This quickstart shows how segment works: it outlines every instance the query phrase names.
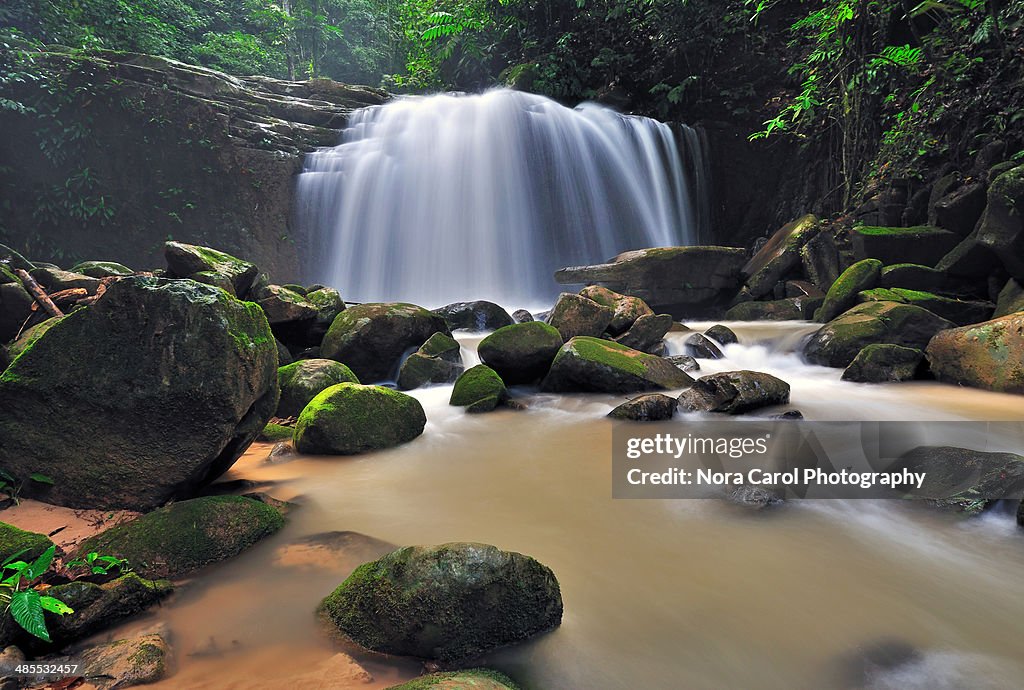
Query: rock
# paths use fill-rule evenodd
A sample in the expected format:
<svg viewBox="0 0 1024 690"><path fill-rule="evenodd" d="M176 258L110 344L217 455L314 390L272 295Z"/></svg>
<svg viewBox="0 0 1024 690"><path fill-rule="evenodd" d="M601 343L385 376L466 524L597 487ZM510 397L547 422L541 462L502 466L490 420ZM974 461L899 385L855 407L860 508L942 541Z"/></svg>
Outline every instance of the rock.
<svg viewBox="0 0 1024 690"><path fill-rule="evenodd" d="M654 393L639 396L617 406L607 415L612 418L635 421L661 421L671 419L677 406L677 400L667 395Z"/></svg>
<svg viewBox="0 0 1024 690"><path fill-rule="evenodd" d="M1010 275L1018 280L1024 280L1024 165L1019 165L995 178L988 191L988 202L977 229L976 239L979 244L987 248L1003 263Z"/></svg>
<svg viewBox="0 0 1024 690"><path fill-rule="evenodd" d="M174 503L146 514L130 522L113 527L86 540L78 549L78 558L92 551L127 559L133 570L148 579L180 578L208 565L233 557L283 527L284 519L277 510L259 501L239 496L208 496Z"/></svg>
<svg viewBox="0 0 1024 690"><path fill-rule="evenodd" d="M734 344L739 342L737 337L733 331L724 325L717 324L705 330L704 335L713 340L720 345Z"/></svg>
<svg viewBox="0 0 1024 690"><path fill-rule="evenodd" d="M817 297L824 298L825 294L824 291L811 282L800 280L787 280L784 285L786 298L801 298L808 297L815 298Z"/></svg>
<svg viewBox="0 0 1024 690"><path fill-rule="evenodd" d="M255 438L273 414L277 404L277 356L275 342L263 312L254 304L239 301L221 290L186 280L166 280L139 276L115 281L91 308L74 311L44 333L0 377L0 399L19 401L0 418L0 466L19 479L37 471L54 479L53 486L27 482L23 494L70 507L149 509L191 494L198 487L225 472Z"/></svg>
<svg viewBox="0 0 1024 690"><path fill-rule="evenodd" d="M684 348L686 353L697 359L722 359L724 355L716 344L703 334L698 333L694 333L684 341Z"/></svg>
<svg viewBox="0 0 1024 690"><path fill-rule="evenodd" d="M279 366L285 366L294 362L291 352L288 349L280 340L275 340L278 354L278 360Z"/></svg>
<svg viewBox="0 0 1024 690"><path fill-rule="evenodd" d="M934 204L935 224L942 228L952 231L962 237L969 235L974 229L986 206L986 186L981 183L973 183L961 187L951 192Z"/></svg>
<svg viewBox="0 0 1024 690"><path fill-rule="evenodd" d="M309 341L316 343L321 342L328 329L338 315L346 309L346 305L339 292L333 288L323 287L317 287L319 289L306 291L305 300L316 308L316 314L309 328Z"/></svg>
<svg viewBox="0 0 1024 690"><path fill-rule="evenodd" d="M449 662L475 657L494 649L520 642L560 625L563 607L558 582L551 570L530 557L483 544L454 543L430 547L405 547L360 567L320 604L319 612L344 635L371 651Z"/></svg>
<svg viewBox="0 0 1024 690"><path fill-rule="evenodd" d="M925 354L918 349L889 344L871 344L862 349L843 373L841 380L870 383L897 382L914 379Z"/></svg>
<svg viewBox="0 0 1024 690"><path fill-rule="evenodd" d="M603 306L592 300L572 293L562 293L548 317L548 323L558 331L565 342L578 335L597 337L602 335L608 327L614 315L614 310L608 307Z"/></svg>
<svg viewBox="0 0 1024 690"><path fill-rule="evenodd" d="M1024 289L1019 282L1011 278L1007 282L999 293L993 318L997 318L1009 315L1018 312L1024 311Z"/></svg>
<svg viewBox="0 0 1024 690"><path fill-rule="evenodd" d="M925 477L920 490L914 485L900 487L912 497L926 500L939 507L948 508L967 513L979 513L995 500L1021 496L1024 491L1024 457L1013 453L987 452L948 446L920 446L904 454L887 470L891 473L898 473L905 469L914 472L925 472Z"/></svg>
<svg viewBox="0 0 1024 690"><path fill-rule="evenodd" d="M542 383L542 390L553 392L592 392L621 393L680 388L690 384L692 379L672 363L660 357L640 352L614 342L590 337L577 337L564 344L556 356L547 375Z"/></svg>
<svg viewBox="0 0 1024 690"><path fill-rule="evenodd" d="M163 630L90 646L75 653L74 657L49 657L45 663L52 665L79 663L76 674L84 679L86 686L98 690L114 690L153 683L167 677L171 666L171 649L164 637L167 631Z"/></svg>
<svg viewBox="0 0 1024 690"><path fill-rule="evenodd" d="M20 353L26 350L37 340L51 328L57 324L61 319L57 317L51 317L25 329L17 339L10 346L8 350L10 356L12 360L17 357Z"/></svg>
<svg viewBox="0 0 1024 690"><path fill-rule="evenodd" d="M700 371L700 365L694 357L687 355L671 355L664 358L685 372Z"/></svg>
<svg viewBox="0 0 1024 690"><path fill-rule="evenodd" d="M801 420L805 418L801 411L797 410L790 410L780 414L769 415L769 419L786 420Z"/></svg>
<svg viewBox="0 0 1024 690"><path fill-rule="evenodd" d="M562 284L598 284L619 293L638 297L659 313L668 313L677 318L706 311L714 311L726 305L740 287L740 267L745 263L745 250L736 248L692 246L648 249L626 252L615 257L611 263L562 269L555 274L556 281Z"/></svg>
<svg viewBox="0 0 1024 690"><path fill-rule="evenodd" d="M0 342L8 342L16 337L32 314L32 307L34 300L31 296L22 286L20 282L0 284Z"/></svg>
<svg viewBox="0 0 1024 690"><path fill-rule="evenodd" d="M637 320L644 316L654 314L653 310L642 300L636 297L620 294L606 288L598 286L589 286L580 291L580 296L590 299L604 306L615 310L612 319L607 329L610 334L619 335L630 329Z"/></svg>
<svg viewBox="0 0 1024 690"><path fill-rule="evenodd" d="M341 383L324 390L309 403L298 418L294 438L295 447L298 452L308 454L348 455L392 447L411 441L422 433L426 422L425 414L419 401L403 393L379 386Z"/></svg>
<svg viewBox="0 0 1024 690"><path fill-rule="evenodd" d="M876 259L865 259L855 263L845 270L827 292L824 303L815 315L815 320L819 322L828 322L857 304L858 293L877 287L881 274L882 262Z"/></svg>
<svg viewBox="0 0 1024 690"><path fill-rule="evenodd" d="M13 269L19 269L31 272L36 266L19 253L8 246L0 244L0 264L6 263Z"/></svg>
<svg viewBox="0 0 1024 690"><path fill-rule="evenodd" d="M805 356L811 363L834 367L847 367L864 347L875 343L899 345L910 348L923 349L935 333L954 327L952 323L924 309L912 305L890 302L870 302L857 305L826 324L811 337L804 349Z"/></svg>
<svg viewBox="0 0 1024 690"><path fill-rule="evenodd" d="M667 314L656 315L652 313L639 316L626 332L616 338L616 342L631 348L655 355L655 350L663 346L663 339L672 326L673 320L671 316Z"/></svg>
<svg viewBox="0 0 1024 690"><path fill-rule="evenodd" d="M164 244L164 254L171 277L186 278L198 273L212 272L224 276L231 284L234 295L244 298L248 293L258 275L258 268L254 265L217 250L202 246L170 241Z"/></svg>
<svg viewBox="0 0 1024 690"><path fill-rule="evenodd" d="M486 669L471 669L456 671L435 673L420 677L400 685L394 686L389 690L425 690L429 688L433 690L518 690L519 686L503 674Z"/></svg>
<svg viewBox="0 0 1024 690"><path fill-rule="evenodd" d="M1024 311L975 325L938 332L927 345L926 354L932 373L941 381L1002 392L1024 393Z"/></svg>
<svg viewBox="0 0 1024 690"><path fill-rule="evenodd" d="M993 267L1000 265L999 257L994 254L991 249L981 244L978 240L978 229L961 242L948 253L935 265L936 269L952 276L964 278L985 278L992 274Z"/></svg>
<svg viewBox="0 0 1024 690"><path fill-rule="evenodd" d="M835 240L831 232L819 232L806 242L799 252L804 272L814 285L824 291L833 284L840 274L839 255L835 244Z"/></svg>
<svg viewBox="0 0 1024 690"><path fill-rule="evenodd" d="M920 662L922 655L920 651L903 640L884 638L860 647L854 651L839 658L836 665L838 687L849 688L869 688L877 685L879 681L896 680L900 677L897 669ZM887 678L888 673L894 674Z"/></svg>
<svg viewBox="0 0 1024 690"><path fill-rule="evenodd" d="M514 323L513 318L500 306L490 301L473 301L454 303L432 311L444 319L451 330L462 329L473 331L488 331L497 329Z"/></svg>
<svg viewBox="0 0 1024 690"><path fill-rule="evenodd" d="M751 295L756 298L771 294L774 287L801 263L800 250L820 229L819 219L812 214L808 214L780 228L768 241L743 267L741 271Z"/></svg>
<svg viewBox="0 0 1024 690"><path fill-rule="evenodd" d="M774 321L797 320L810 320L824 302L824 297L804 297L758 302L744 302L733 306L724 315L726 320L747 321L755 321L770 320Z"/></svg>
<svg viewBox="0 0 1024 690"><path fill-rule="evenodd" d="M36 268L29 274L49 293L79 288L84 289L90 295L95 295L101 280L84 275L52 268Z"/></svg>
<svg viewBox="0 0 1024 690"><path fill-rule="evenodd" d="M268 285L260 290L258 301L259 306L263 309L271 326L278 327L284 325L310 321L317 317L318 309L301 294L285 287L276 285Z"/></svg>
<svg viewBox="0 0 1024 690"><path fill-rule="evenodd" d="M412 348L417 348L436 332L452 335L444 319L420 307L405 303L368 303L350 307L337 316L323 339L320 352L323 357L343 362L363 381L380 381L395 375L400 358Z"/></svg>
<svg viewBox="0 0 1024 690"><path fill-rule="evenodd" d="M790 389L789 384L767 373L743 370L708 375L697 379L692 386L681 394L678 400L679 407L685 411L720 412L731 414L740 414L764 407L789 403Z"/></svg>
<svg viewBox="0 0 1024 690"><path fill-rule="evenodd" d="M409 390L430 384L441 384L454 382L464 370L459 343L449 336L442 333L435 333L414 353L407 358L400 368L397 384L399 389Z"/></svg>
<svg viewBox="0 0 1024 690"><path fill-rule="evenodd" d="M769 487L745 484L728 489L725 495L725 499L732 504L755 511L759 511L781 505L785 502L782 491Z"/></svg>
<svg viewBox="0 0 1024 690"><path fill-rule="evenodd" d="M509 385L532 383L543 377L548 371L552 362L563 344L562 335L553 327L540 321L531 321L502 328L481 340L478 346L478 351L481 361L496 371L501 378Z"/></svg>
<svg viewBox="0 0 1024 690"><path fill-rule="evenodd" d="M875 301L901 302L921 307L959 326L982 322L991 317L994 307L991 302L954 299L927 292L902 288L877 288L858 293L858 300L862 302Z"/></svg>
<svg viewBox="0 0 1024 690"><path fill-rule="evenodd" d="M285 418L298 416L310 401L320 392L333 385L346 382L359 383L358 379L348 367L336 361L327 359L306 359L278 368L278 376L281 393L276 412L277 417Z"/></svg>
<svg viewBox="0 0 1024 690"><path fill-rule="evenodd" d="M914 290L933 291L941 288L949 283L949 277L942 271L918 264L903 263L882 267L879 286L885 288L904 288Z"/></svg>
<svg viewBox="0 0 1024 690"><path fill-rule="evenodd" d="M513 312L512 317L516 323L525 323L535 321L533 316L528 310L520 309Z"/></svg>
<svg viewBox="0 0 1024 690"><path fill-rule="evenodd" d="M859 260L875 258L885 264L894 264L910 262L933 266L958 245L962 238L954 232L933 226L918 226L909 228L891 227L860 226L850 229L850 237L855 257Z"/></svg>
<svg viewBox="0 0 1024 690"><path fill-rule="evenodd" d="M466 370L455 383L450 399L450 404L454 406L467 407L467 412L487 412L496 408L507 396L507 391L501 377L489 366L481 364Z"/></svg>
<svg viewBox="0 0 1024 690"><path fill-rule="evenodd" d="M30 563L54 544L46 535L25 531L4 522L0 522L0 563L4 563L16 556L15 560L23 560Z"/></svg>
<svg viewBox="0 0 1024 690"><path fill-rule="evenodd" d="M99 279L109 277L121 277L133 275L136 272L120 263L108 261L85 261L77 264L71 268L71 272L80 274Z"/></svg>

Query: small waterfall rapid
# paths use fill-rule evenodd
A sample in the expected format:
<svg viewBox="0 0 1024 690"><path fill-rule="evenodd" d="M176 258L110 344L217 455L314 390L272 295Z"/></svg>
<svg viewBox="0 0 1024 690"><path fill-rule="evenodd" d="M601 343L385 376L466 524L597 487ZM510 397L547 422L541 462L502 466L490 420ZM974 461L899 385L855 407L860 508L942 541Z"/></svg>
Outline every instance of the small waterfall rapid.
<svg viewBox="0 0 1024 690"><path fill-rule="evenodd" d="M432 307L459 300L487 299L518 307L548 304L558 291L551 274L562 266L602 262L628 249L695 244L708 221L707 168L700 134L693 129L622 114L592 103L569 109L543 97L502 88L479 94L406 97L353 113L339 145L309 154L297 185L298 222L309 247L308 267L313 279L339 288L347 300L358 301L409 301Z"/></svg>

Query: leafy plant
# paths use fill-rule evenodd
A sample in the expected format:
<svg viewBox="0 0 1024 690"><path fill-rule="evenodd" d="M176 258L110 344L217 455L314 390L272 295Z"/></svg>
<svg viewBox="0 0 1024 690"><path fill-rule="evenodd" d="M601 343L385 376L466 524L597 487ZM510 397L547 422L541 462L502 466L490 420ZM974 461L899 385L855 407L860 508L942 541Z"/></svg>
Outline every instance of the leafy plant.
<svg viewBox="0 0 1024 690"><path fill-rule="evenodd" d="M4 602L16 623L29 633L47 642L51 640L46 624L44 612L48 611L63 616L74 612L72 608L59 599L45 594L45 589L35 585L49 569L55 557L55 546L51 546L31 563L21 560L14 560L25 553L25 550L9 558L2 564L3 578L0 582L0 601Z"/></svg>
<svg viewBox="0 0 1024 690"><path fill-rule="evenodd" d="M84 559L75 559L66 564L67 569L86 568L90 570L91 574L98 575L109 575L112 571L116 569L117 574L125 574L131 571L128 560L108 555L101 555L97 552L89 552Z"/></svg>

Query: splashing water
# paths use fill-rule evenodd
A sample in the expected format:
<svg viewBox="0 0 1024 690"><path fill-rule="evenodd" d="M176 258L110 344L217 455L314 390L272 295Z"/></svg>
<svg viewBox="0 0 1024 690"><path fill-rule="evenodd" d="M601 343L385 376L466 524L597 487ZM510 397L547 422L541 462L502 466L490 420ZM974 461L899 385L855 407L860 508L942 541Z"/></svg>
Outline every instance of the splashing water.
<svg viewBox="0 0 1024 690"><path fill-rule="evenodd" d="M601 262L626 249L695 244L708 218L706 165L700 135L694 130L621 114L591 103L570 110L544 97L498 88L478 95L440 95L402 98L353 113L340 145L308 155L296 189L299 222L310 245L309 267L314 279L340 288L347 299L358 301L404 300L434 307L457 300L484 299L525 306L547 303L558 291L551 274L562 266Z"/></svg>

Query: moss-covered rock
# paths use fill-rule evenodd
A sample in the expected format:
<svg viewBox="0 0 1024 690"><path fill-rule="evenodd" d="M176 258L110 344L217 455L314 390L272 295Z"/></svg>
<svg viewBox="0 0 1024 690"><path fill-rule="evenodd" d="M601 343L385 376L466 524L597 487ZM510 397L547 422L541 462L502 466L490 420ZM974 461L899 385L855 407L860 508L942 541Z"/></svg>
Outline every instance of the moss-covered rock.
<svg viewBox="0 0 1024 690"><path fill-rule="evenodd" d="M273 423L268 423L260 433L258 440L266 442L291 441L294 434L294 427Z"/></svg>
<svg viewBox="0 0 1024 690"><path fill-rule="evenodd" d="M825 302L823 297L797 297L768 301L752 301L742 302L733 306L725 313L724 318L728 320L743 321L763 321L808 320L812 319L815 312Z"/></svg>
<svg viewBox="0 0 1024 690"><path fill-rule="evenodd" d="M15 338L31 315L34 300L31 296L23 287L19 281L8 283L0 284L0 342L8 342Z"/></svg>
<svg viewBox="0 0 1024 690"><path fill-rule="evenodd" d="M496 648L513 644L555 627L561 622L562 606L559 584L551 570L530 557L483 544L456 543L430 547L405 547L360 567L320 604L320 611L341 633L371 651L449 662L475 657Z"/></svg>
<svg viewBox="0 0 1024 690"><path fill-rule="evenodd" d="M348 455L392 447L412 440L422 433L426 422L425 414L419 401L403 393L379 386L342 383L328 388L313 398L299 416L294 436L296 450L301 453L317 454Z"/></svg>
<svg viewBox="0 0 1024 690"><path fill-rule="evenodd" d="M800 251L805 244L820 231L819 219L810 213L802 217L787 224L778 230L748 262L742 270L746 285L752 296L756 298L770 294L777 283L801 263Z"/></svg>
<svg viewBox="0 0 1024 690"><path fill-rule="evenodd" d="M614 315L614 310L585 297L570 293L562 293L549 314L547 321L552 326L560 333L561 337L565 341L577 336L589 336L596 337L602 335L611 322Z"/></svg>
<svg viewBox="0 0 1024 690"><path fill-rule="evenodd" d="M466 370L455 383L449 403L454 406L467 407L467 411L474 412L485 412L490 411L507 398L507 392L502 378L491 368L482 364Z"/></svg>
<svg viewBox="0 0 1024 690"><path fill-rule="evenodd" d="M595 392L622 393L681 388L692 383L692 378L664 358L647 354L607 340L589 337L576 337L567 342L558 352L542 385L543 390L554 392Z"/></svg>
<svg viewBox="0 0 1024 690"><path fill-rule="evenodd" d="M672 418L677 406L677 399L663 394L653 393L639 396L617 406L607 415L612 418L617 419L635 421L664 421Z"/></svg>
<svg viewBox="0 0 1024 690"><path fill-rule="evenodd" d="M246 297L258 275L258 269L254 264L241 260L221 251L202 246L170 241L164 244L164 255L168 265L169 277L187 278L199 273L211 272L224 276L233 288L232 294L242 298Z"/></svg>
<svg viewBox="0 0 1024 690"><path fill-rule="evenodd" d="M924 358L923 350L890 344L871 344L862 349L843 373L842 379L847 381L871 383L896 382L914 379Z"/></svg>
<svg viewBox="0 0 1024 690"><path fill-rule="evenodd" d="M545 375L563 343L560 333L553 326L537 321L530 321L504 327L487 336L478 344L478 352L482 361L496 371L502 379L510 385L535 382Z"/></svg>
<svg viewBox="0 0 1024 690"><path fill-rule="evenodd" d="M407 358L400 368L397 384L400 390L409 390L430 384L440 384L454 382L464 370L461 357L461 345L451 337L442 333L435 333L414 353Z"/></svg>
<svg viewBox="0 0 1024 690"><path fill-rule="evenodd" d="M830 321L856 304L860 292L877 287L881 276L882 262L876 259L863 259L846 269L829 289L826 294L825 301L815 315L815 320L822 323Z"/></svg>
<svg viewBox="0 0 1024 690"><path fill-rule="evenodd" d="M462 329L476 332L494 330L513 324L514 320L504 308L492 302L480 300L478 301L453 303L432 311L445 319L445 320L451 330Z"/></svg>
<svg viewBox="0 0 1024 690"><path fill-rule="evenodd" d="M613 335L619 335L630 329L640 317L654 315L653 310L640 298L633 296L620 294L601 286L589 286L580 291L579 295L614 310L612 319L607 328L608 332Z"/></svg>
<svg viewBox="0 0 1024 690"><path fill-rule="evenodd" d="M812 363L835 367L847 367L864 347L877 343L884 343L919 349L923 349L937 332L954 327L952 323L918 306L892 302L866 302L858 305L826 324L811 337L804 349L805 357Z"/></svg>
<svg viewBox="0 0 1024 690"><path fill-rule="evenodd" d="M1003 263L1010 275L1019 280L1024 280L1024 165L1020 165L997 176L988 189L988 201L976 232L976 241L982 246L987 248Z"/></svg>
<svg viewBox="0 0 1024 690"><path fill-rule="evenodd" d="M54 544L46 535L25 531L6 523L0 522L0 564L21 553L16 560L23 560L31 562Z"/></svg>
<svg viewBox="0 0 1024 690"><path fill-rule="evenodd" d="M949 281L949 276L943 271L919 264L903 263L883 267L879 283L880 287L887 288L905 288L913 290L935 291L946 285Z"/></svg>
<svg viewBox="0 0 1024 690"><path fill-rule="evenodd" d="M942 381L1002 392L1024 393L1024 311L976 325L948 330L936 334L927 345L926 353L933 375Z"/></svg>
<svg viewBox="0 0 1024 690"><path fill-rule="evenodd" d="M61 320L60 317L51 317L25 329L17 339L11 343L8 349L9 356L12 360L28 348L44 334Z"/></svg>
<svg viewBox="0 0 1024 690"><path fill-rule="evenodd" d="M309 322L315 319L318 314L318 308L303 295L286 287L277 285L267 285L259 290L258 303L265 313L270 324L276 328L286 324L296 324L300 322Z"/></svg>
<svg viewBox="0 0 1024 690"><path fill-rule="evenodd" d="M903 288L875 288L858 293L859 302L879 301L899 302L919 306L960 326L981 322L991 317L995 306L990 302L975 300L962 300L947 297L928 292Z"/></svg>
<svg viewBox="0 0 1024 690"><path fill-rule="evenodd" d="M835 282L840 273L839 254L836 245L834 236L832 232L819 232L806 242L800 250L800 258L804 274L820 290L824 291Z"/></svg>
<svg viewBox="0 0 1024 690"><path fill-rule="evenodd" d="M362 382L382 381L396 374L400 358L409 350L420 346L437 331L451 336L450 329L443 318L421 307L405 303L368 303L350 307L338 315L326 333L321 346L321 356L346 363Z"/></svg>
<svg viewBox="0 0 1024 690"><path fill-rule="evenodd" d="M98 690L117 690L156 682L171 674L171 647L160 632L151 632L128 638L124 638L92 645L78 651L74 657L52 657L47 659L48 664L59 665L69 663L79 663L77 674L85 679L88 687Z"/></svg>
<svg viewBox="0 0 1024 690"><path fill-rule="evenodd" d="M739 414L770 406L788 404L790 396L790 384L767 373L745 370L706 375L700 378L678 398L679 408L689 412L720 412L730 414Z"/></svg>
<svg viewBox="0 0 1024 690"><path fill-rule="evenodd" d="M31 277L50 293L73 289L85 289L88 294L95 294L100 284L100 280L85 275L48 267L39 267L30 272Z"/></svg>
<svg viewBox="0 0 1024 690"><path fill-rule="evenodd" d="M223 473L240 456L272 416L277 406L277 350L266 318L255 304L238 301L222 290L187 280L165 280L140 276L125 278L111 285L93 307L72 312L42 335L0 375L0 399L19 401L0 416L0 465L20 480L37 471L54 479L54 486L26 483L24 494L71 507L149 509L192 494L197 487Z"/></svg>
<svg viewBox="0 0 1024 690"><path fill-rule="evenodd" d="M850 229L850 237L855 257L859 259L875 258L886 264L915 263L933 266L961 242L962 238L954 232L933 226L899 227L887 227L861 226Z"/></svg>
<svg viewBox="0 0 1024 690"><path fill-rule="evenodd" d="M508 676L488 669L469 669L457 671L435 673L420 677L393 687L388 690L521 690Z"/></svg>
<svg viewBox="0 0 1024 690"><path fill-rule="evenodd" d="M120 263L108 261L84 261L77 264L71 268L72 272L95 278L116 277L121 277L133 275L136 272Z"/></svg>
<svg viewBox="0 0 1024 690"><path fill-rule="evenodd" d="M309 341L316 343L321 342L324 336L336 317L348 307L337 290L327 287L319 287L314 290L310 290L305 293L305 300L316 308L316 315L309 327Z"/></svg>
<svg viewBox="0 0 1024 690"><path fill-rule="evenodd" d="M997 318L1019 312L1024 311L1024 287L1018 282L1011 278L1007 282L999 293L993 318Z"/></svg>
<svg viewBox="0 0 1024 690"><path fill-rule="evenodd" d="M939 507L976 515L997 500L1018 497L1024 492L1024 457L1011 453L985 452L950 446L920 446L905 453L888 470L895 473L904 470L924 474L924 480L919 490L916 486L901 487L909 497L927 501Z"/></svg>
<svg viewBox="0 0 1024 690"><path fill-rule="evenodd" d="M306 359L278 368L278 377L281 393L276 413L277 417L287 417L298 416L310 401L320 392L333 385L346 382L359 383L358 377L345 365L330 359Z"/></svg>
<svg viewBox="0 0 1024 690"><path fill-rule="evenodd" d="M673 318L667 314L657 315L650 313L639 316L625 332L615 338L616 342L634 349L653 354L664 349L663 339L673 325Z"/></svg>

